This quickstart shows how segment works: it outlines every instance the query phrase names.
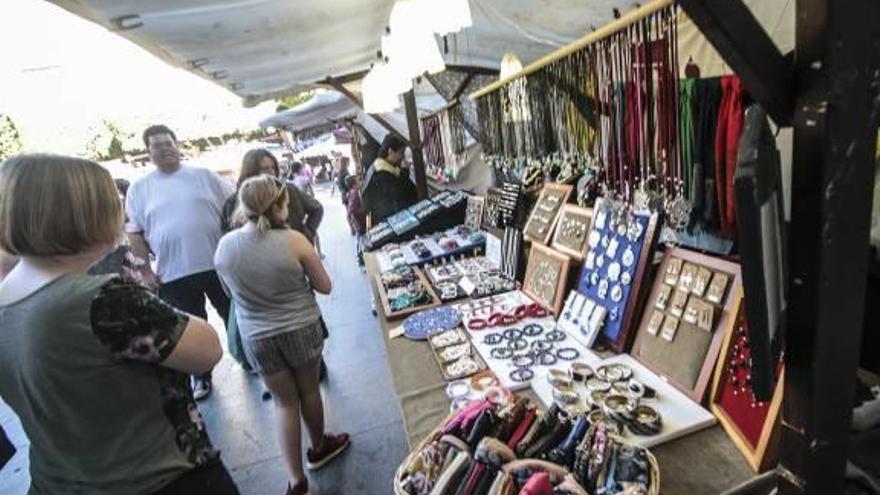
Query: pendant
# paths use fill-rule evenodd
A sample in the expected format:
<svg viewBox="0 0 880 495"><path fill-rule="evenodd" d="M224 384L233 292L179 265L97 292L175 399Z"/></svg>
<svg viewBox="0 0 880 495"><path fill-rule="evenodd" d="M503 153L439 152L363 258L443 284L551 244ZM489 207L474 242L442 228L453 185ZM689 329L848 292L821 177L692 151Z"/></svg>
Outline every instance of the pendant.
<svg viewBox="0 0 880 495"><path fill-rule="evenodd" d="M674 230L681 231L686 228L690 221L692 209L692 204L682 196L678 195L675 199L667 202L666 208L669 224Z"/></svg>

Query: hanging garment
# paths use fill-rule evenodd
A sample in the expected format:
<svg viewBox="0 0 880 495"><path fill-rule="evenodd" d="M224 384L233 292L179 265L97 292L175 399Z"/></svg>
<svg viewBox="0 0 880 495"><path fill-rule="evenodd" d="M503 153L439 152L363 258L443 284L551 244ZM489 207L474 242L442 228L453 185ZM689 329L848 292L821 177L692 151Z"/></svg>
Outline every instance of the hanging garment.
<svg viewBox="0 0 880 495"><path fill-rule="evenodd" d="M729 237L735 236L736 230L733 175L735 171L739 138L742 134L743 122L742 86L738 76L723 76L721 80L722 98L719 112L715 143L715 169L718 211L722 233Z"/></svg>
<svg viewBox="0 0 880 495"><path fill-rule="evenodd" d="M702 223L711 230L717 229L719 225L715 179L715 144L716 132L721 101L720 78L696 79L694 91L696 114L696 124L694 140L694 176L691 200L696 221Z"/></svg>
<svg viewBox="0 0 880 495"><path fill-rule="evenodd" d="M693 201L693 190L696 183L696 178L694 175L695 119L694 105L695 91L695 80L691 79L680 80L680 85L679 89L680 95L679 129L681 145L680 150L680 154L683 173L684 187L684 195L688 200Z"/></svg>

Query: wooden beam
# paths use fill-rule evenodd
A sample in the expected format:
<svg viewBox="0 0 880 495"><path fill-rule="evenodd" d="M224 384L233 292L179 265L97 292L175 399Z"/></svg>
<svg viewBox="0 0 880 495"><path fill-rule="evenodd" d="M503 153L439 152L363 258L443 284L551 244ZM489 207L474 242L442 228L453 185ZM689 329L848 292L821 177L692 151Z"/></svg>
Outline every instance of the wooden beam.
<svg viewBox="0 0 880 495"><path fill-rule="evenodd" d="M475 76L473 73L469 73L461 83L456 90L452 96L449 100L449 103L457 102Z"/></svg>
<svg viewBox="0 0 880 495"><path fill-rule="evenodd" d="M751 96L762 106L779 126L791 125L794 103L794 93L791 81L792 64L779 50L742 0L677 0L680 5L726 62L740 78Z"/></svg>
<svg viewBox="0 0 880 495"><path fill-rule="evenodd" d="M471 99L475 99L500 89L514 80L523 77L536 71L551 63L566 57L597 41L607 37L631 25L637 21L673 4L675 0L655 0L640 7L573 42L560 48L529 64L518 72L486 86L470 94Z"/></svg>
<svg viewBox="0 0 880 495"><path fill-rule="evenodd" d="M417 189L419 198L423 199L428 197L425 165L422 150L422 146L420 129L415 97L414 90L412 89L403 94L409 133L409 140L412 157Z"/></svg>
<svg viewBox="0 0 880 495"><path fill-rule="evenodd" d="M794 118L794 149L791 192L789 325L786 332L786 363L779 493L783 495L802 494L837 494L843 492L849 433L861 341L866 289L877 120L880 103L877 93L878 47L880 4L874 0L797 0L794 86L797 90Z"/></svg>
<svg viewBox="0 0 880 495"><path fill-rule="evenodd" d="M498 76L500 70L493 68L488 68L472 66L466 66L451 64L446 64L446 70L465 73L475 75L494 76Z"/></svg>
<svg viewBox="0 0 880 495"><path fill-rule="evenodd" d="M345 96L362 110L364 109L362 99L352 92L342 83L334 77L328 76L323 82L341 93ZM408 145L412 146L410 141L380 115L370 113L369 116L391 133L399 137L408 143Z"/></svg>

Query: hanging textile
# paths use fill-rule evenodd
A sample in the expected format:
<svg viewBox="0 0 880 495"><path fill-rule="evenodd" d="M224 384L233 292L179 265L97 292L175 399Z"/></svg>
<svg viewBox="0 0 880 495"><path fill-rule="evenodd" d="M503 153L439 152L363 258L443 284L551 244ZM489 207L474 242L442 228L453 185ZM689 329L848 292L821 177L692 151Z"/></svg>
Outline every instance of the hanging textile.
<svg viewBox="0 0 880 495"><path fill-rule="evenodd" d="M680 80L679 87L680 100L679 125L679 131L681 144L680 151L680 159L682 164L684 183L684 194L694 205L694 185L697 179L694 175L695 119L694 102L696 81L692 79Z"/></svg>
<svg viewBox="0 0 880 495"><path fill-rule="evenodd" d="M741 81L737 76L723 76L721 80L722 99L718 117L715 145L715 170L718 212L722 232L729 237L735 236L736 230L734 192L734 179L739 139L742 133L744 112L743 105L743 93Z"/></svg>
<svg viewBox="0 0 880 495"><path fill-rule="evenodd" d="M421 119L422 128L422 139L424 160L429 167L436 168L442 168L445 164L445 156L443 150L443 145L440 124L440 119L439 115L432 115Z"/></svg>
<svg viewBox="0 0 880 495"><path fill-rule="evenodd" d="M721 101L720 78L696 79L694 91L696 111L696 124L694 140L694 185L692 197L696 220L709 230L714 230L720 227L720 220L718 216L716 183L715 178L715 146L718 117Z"/></svg>

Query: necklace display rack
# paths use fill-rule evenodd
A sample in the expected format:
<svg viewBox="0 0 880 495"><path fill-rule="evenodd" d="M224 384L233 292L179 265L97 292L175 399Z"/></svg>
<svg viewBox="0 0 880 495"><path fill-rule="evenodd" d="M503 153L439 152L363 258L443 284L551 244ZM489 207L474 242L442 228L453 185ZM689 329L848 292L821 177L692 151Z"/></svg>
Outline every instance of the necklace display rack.
<svg viewBox="0 0 880 495"><path fill-rule="evenodd" d="M560 312L565 288L568 280L570 260L568 256L543 245L535 243L531 246L527 268L523 283L523 291L536 301L551 311L554 315Z"/></svg>

